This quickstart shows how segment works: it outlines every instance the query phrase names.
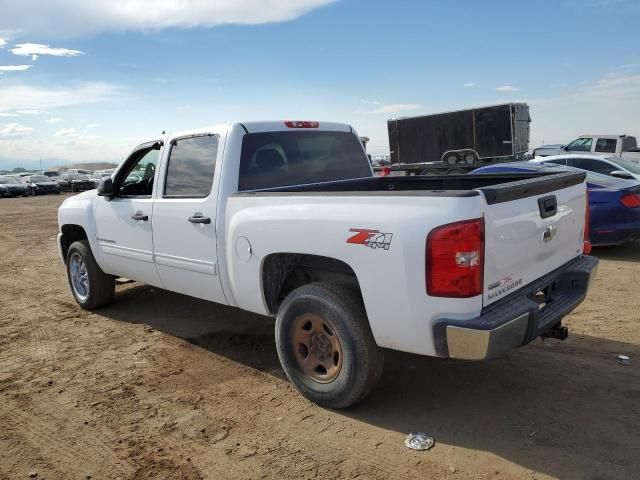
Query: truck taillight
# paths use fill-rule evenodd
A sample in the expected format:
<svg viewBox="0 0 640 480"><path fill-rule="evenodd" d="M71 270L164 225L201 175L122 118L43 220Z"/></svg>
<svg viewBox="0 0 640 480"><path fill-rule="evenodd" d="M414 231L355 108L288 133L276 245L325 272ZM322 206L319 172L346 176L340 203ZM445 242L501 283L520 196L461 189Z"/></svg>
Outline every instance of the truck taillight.
<svg viewBox="0 0 640 480"><path fill-rule="evenodd" d="M636 208L640 207L640 194L631 192L632 193L627 193L623 195L620 199L620 201L625 207L630 208Z"/></svg>
<svg viewBox="0 0 640 480"><path fill-rule="evenodd" d="M319 122L315 121L284 121L285 125L289 128L319 128Z"/></svg>
<svg viewBox="0 0 640 480"><path fill-rule="evenodd" d="M585 221L583 239L583 254L588 256L591 252L592 246L590 240L590 210L589 193L587 189L586 194L586 200Z"/></svg>
<svg viewBox="0 0 640 480"><path fill-rule="evenodd" d="M466 298L480 295L483 290L484 249L484 218L453 223L436 228L429 233L426 243L426 291L429 296L443 297Z"/></svg>

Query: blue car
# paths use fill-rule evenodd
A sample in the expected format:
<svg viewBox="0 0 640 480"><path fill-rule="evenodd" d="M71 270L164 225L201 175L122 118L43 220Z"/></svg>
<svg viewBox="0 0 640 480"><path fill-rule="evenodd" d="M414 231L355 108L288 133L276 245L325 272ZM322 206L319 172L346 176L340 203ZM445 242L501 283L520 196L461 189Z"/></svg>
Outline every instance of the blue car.
<svg viewBox="0 0 640 480"><path fill-rule="evenodd" d="M640 182L633 180L621 179L600 174L563 166L525 162L514 162L484 166L475 170L471 173L529 172L551 173L570 170L575 171L584 171L587 175L587 188L589 196L589 203L590 223L589 230L591 243L595 246L614 245L640 240Z"/></svg>

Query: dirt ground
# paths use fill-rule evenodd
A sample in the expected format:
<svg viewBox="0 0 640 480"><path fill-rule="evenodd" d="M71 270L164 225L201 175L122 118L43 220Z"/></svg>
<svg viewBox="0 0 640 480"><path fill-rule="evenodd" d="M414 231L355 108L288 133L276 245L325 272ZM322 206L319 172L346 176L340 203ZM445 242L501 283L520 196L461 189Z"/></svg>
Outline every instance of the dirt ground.
<svg viewBox="0 0 640 480"><path fill-rule="evenodd" d="M344 412L330 411L314 405L299 396L283 377L274 348L273 320L141 285L119 285L116 304L91 314L80 310L73 301L55 245L56 211L64 196L0 199L0 478L93 479L186 479L411 478L434 479L640 479L640 246L595 249L601 260L598 280L588 299L567 320L572 334L567 342L535 342L511 353L509 357L481 363L425 358L388 351L382 385L363 403ZM437 442L429 452L414 452L402 446L406 433L427 431ZM616 360L618 353L631 356L631 366L621 366Z"/></svg>

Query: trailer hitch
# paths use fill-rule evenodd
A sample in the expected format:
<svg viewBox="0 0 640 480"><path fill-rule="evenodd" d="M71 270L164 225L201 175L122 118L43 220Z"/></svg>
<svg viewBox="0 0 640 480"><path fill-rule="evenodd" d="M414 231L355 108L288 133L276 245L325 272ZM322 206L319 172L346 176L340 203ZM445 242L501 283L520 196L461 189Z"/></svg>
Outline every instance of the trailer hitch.
<svg viewBox="0 0 640 480"><path fill-rule="evenodd" d="M541 336L542 339L547 338L551 338L561 340L563 341L567 339L569 334L567 326L563 326L559 323L550 329L543 333Z"/></svg>

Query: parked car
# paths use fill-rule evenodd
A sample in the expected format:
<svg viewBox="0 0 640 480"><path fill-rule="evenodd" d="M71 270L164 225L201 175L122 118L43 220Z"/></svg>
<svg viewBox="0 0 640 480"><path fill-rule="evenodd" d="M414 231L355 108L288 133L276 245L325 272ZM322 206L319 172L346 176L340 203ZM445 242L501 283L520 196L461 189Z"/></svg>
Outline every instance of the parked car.
<svg viewBox="0 0 640 480"><path fill-rule="evenodd" d="M12 197L21 196L27 196L32 195L32 191L30 187L25 183L21 181L18 177L14 176L2 176L0 179L0 185L4 185L4 187L8 189L10 194Z"/></svg>
<svg viewBox="0 0 640 480"><path fill-rule="evenodd" d="M114 277L124 277L187 295L276 317L276 346L284 371L301 393L318 404L340 409L361 400L371 391L382 373L384 347L430 356L478 360L501 355L540 336L566 339L567 330L560 321L584 299L598 260L583 254L586 209L585 172L565 172L554 176L528 175L394 176L376 177L354 128L344 124L309 121L245 122L163 136L137 146L110 178L103 178L98 189L67 198L59 209L59 250L66 265L71 293L82 308L91 310L114 301ZM131 171L141 172L140 181L124 184Z"/></svg>
<svg viewBox="0 0 640 480"><path fill-rule="evenodd" d="M594 155L611 157L616 156L636 163L640 163L640 150L637 145L636 137L625 135L583 135L566 145L550 145L539 147L534 150L534 156L547 156L577 153L590 153Z"/></svg>
<svg viewBox="0 0 640 480"><path fill-rule="evenodd" d="M44 175L53 179L54 179L60 176L60 173L56 171L46 171L42 173Z"/></svg>
<svg viewBox="0 0 640 480"><path fill-rule="evenodd" d="M594 246L617 245L640 240L640 183L635 180L616 178L589 171L586 178L589 197L590 217L589 235L590 241ZM481 167L473 173L537 172L544 173L557 173L567 171L576 171L574 167L552 165L543 163L523 162L510 163Z"/></svg>
<svg viewBox="0 0 640 480"><path fill-rule="evenodd" d="M59 194L60 192L60 187L58 183L47 176L43 175L33 175L26 178L31 185L33 185L35 189L34 193L38 195L39 194L46 194L50 193Z"/></svg>
<svg viewBox="0 0 640 480"><path fill-rule="evenodd" d="M640 181L640 165L624 158L612 156L608 157L604 157L595 155L587 155L569 154L567 155L558 155L546 157L536 157L530 161L537 163L550 163L560 165L565 165L580 169L614 177Z"/></svg>
<svg viewBox="0 0 640 480"><path fill-rule="evenodd" d="M85 174L66 174L66 173L57 178L57 183L62 191L79 192L96 188L97 183Z"/></svg>

